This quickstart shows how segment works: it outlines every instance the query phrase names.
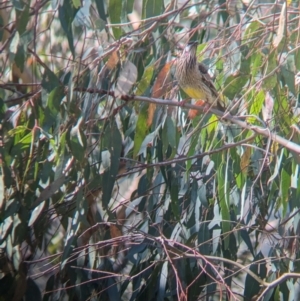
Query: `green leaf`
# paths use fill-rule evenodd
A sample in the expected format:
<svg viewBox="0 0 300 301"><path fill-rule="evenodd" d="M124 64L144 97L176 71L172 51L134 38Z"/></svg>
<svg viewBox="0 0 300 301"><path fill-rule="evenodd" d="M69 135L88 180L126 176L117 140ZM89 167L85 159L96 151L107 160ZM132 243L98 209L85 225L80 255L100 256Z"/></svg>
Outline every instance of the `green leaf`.
<svg viewBox="0 0 300 301"><path fill-rule="evenodd" d="M50 92L50 93L47 100L47 104L45 110L45 118L43 124L44 130L47 131L53 124L57 119L59 111L60 111L60 107L62 99L65 97L64 88L64 87L60 85L56 87Z"/></svg>
<svg viewBox="0 0 300 301"><path fill-rule="evenodd" d="M0 41L2 41L4 32L4 21L1 15L0 16Z"/></svg>
<svg viewBox="0 0 300 301"><path fill-rule="evenodd" d="M244 297L250 300L256 295L258 294L261 289L261 287L259 283L251 276L248 273L246 277L245 284ZM266 268L265 261L261 260L264 258L262 254L258 253L253 260L252 265L251 263L250 270L253 272L263 280L266 276Z"/></svg>
<svg viewBox="0 0 300 301"><path fill-rule="evenodd" d="M146 105L142 105L141 111L139 112L138 117L134 139L134 144L133 157L136 157L140 152L141 145L145 138L147 133L148 133L147 121L148 115L148 106Z"/></svg>
<svg viewBox="0 0 300 301"><path fill-rule="evenodd" d="M172 174L171 184L169 188L170 188L171 204L172 211L174 215L176 221L180 221L179 202L178 197L179 189L178 182L178 178L173 175Z"/></svg>
<svg viewBox="0 0 300 301"><path fill-rule="evenodd" d="M300 50L298 47L295 52L294 58L295 56L295 61L296 69L299 70L300 70Z"/></svg>
<svg viewBox="0 0 300 301"><path fill-rule="evenodd" d="M247 246L249 250L253 256L254 258L254 252L251 240L249 235L246 229L242 229L238 232L240 233L241 237Z"/></svg>
<svg viewBox="0 0 300 301"><path fill-rule="evenodd" d="M157 300L165 300L165 293L168 276L168 268L169 264L168 261L165 261L162 265L160 274L157 279L158 279L158 291Z"/></svg>
<svg viewBox="0 0 300 301"><path fill-rule="evenodd" d="M288 205L289 195L291 184L291 174L286 171L285 168L282 168L281 172L280 181L280 189L282 202L283 208L283 215L287 214L286 213L287 207Z"/></svg>
<svg viewBox="0 0 300 301"><path fill-rule="evenodd" d="M275 68L276 70L278 66L277 57L277 51L273 50L268 56L268 59L265 65L263 73L264 74L263 87L264 89L269 90L273 89L278 83L277 75L275 71Z"/></svg>
<svg viewBox="0 0 300 301"><path fill-rule="evenodd" d="M122 0L109 0L108 10L108 14L110 18L111 22L111 24L120 24L121 22L122 4ZM114 34L114 37L116 40L120 38L122 34L122 31L120 26L114 26L113 25L112 30Z"/></svg>
<svg viewBox="0 0 300 301"><path fill-rule="evenodd" d="M32 300L38 301L42 301L42 297L39 286L37 284L31 277L28 277L26 283L26 287L25 300L28 299L28 300L32 298Z"/></svg>
<svg viewBox="0 0 300 301"><path fill-rule="evenodd" d="M44 201L42 202L32 211L30 219L28 223L28 227L32 226L41 214L43 211L46 204L46 202Z"/></svg>
<svg viewBox="0 0 300 301"><path fill-rule="evenodd" d="M226 24L226 27L230 26L229 25L227 21L227 20L229 17L228 11L225 9L224 9L220 11L218 15L218 22L220 22L219 18L221 17L224 24ZM219 0L218 3L220 6L224 6L226 4L226 0Z"/></svg>
<svg viewBox="0 0 300 301"><path fill-rule="evenodd" d="M219 248L221 233L221 229L214 229L213 232L212 244L213 246L212 254L215 254L217 250L218 246Z"/></svg>
<svg viewBox="0 0 300 301"><path fill-rule="evenodd" d="M96 6L100 17L107 25L107 14L105 8L106 5L105 4L103 0L95 0Z"/></svg>
<svg viewBox="0 0 300 301"><path fill-rule="evenodd" d="M163 149L163 153L166 154L170 146L174 151L177 146L176 143L176 130L172 118L169 116L168 115L165 121L164 126L162 130L162 137Z"/></svg>
<svg viewBox="0 0 300 301"><path fill-rule="evenodd" d="M4 174L4 170L2 164L0 166L0 213L1 215L2 211L5 206L5 187ZM3 157L3 154L0 150L0 156ZM0 135L1 137L1 132Z"/></svg>
<svg viewBox="0 0 300 301"><path fill-rule="evenodd" d="M19 125L21 126L17 126L17 127L12 129L8 131L8 136L15 137L16 135L20 135L21 136L25 135L28 129L26 126L25 126Z"/></svg>
<svg viewBox="0 0 300 301"><path fill-rule="evenodd" d="M22 42L22 38L18 46L17 53L16 53L14 61L15 61L16 65L20 70L22 73L24 70L24 65L26 60L27 50L26 52L27 45L24 45Z"/></svg>
<svg viewBox="0 0 300 301"><path fill-rule="evenodd" d="M153 64L151 64L151 66L146 67L144 71L143 75L141 79L138 83L135 94L138 95L143 95L148 88L149 88L152 77L153 76L154 68Z"/></svg>
<svg viewBox="0 0 300 301"><path fill-rule="evenodd" d="M48 199L54 195L64 183L66 179L67 178L63 175L62 175L56 179L43 189L41 193L38 198L34 201L31 207L32 209L38 206L44 201Z"/></svg>
<svg viewBox="0 0 300 301"><path fill-rule="evenodd" d="M22 263L22 257L21 252L19 247L14 247L13 250L13 265L16 271L17 269L17 272L20 268L20 264Z"/></svg>
<svg viewBox="0 0 300 301"><path fill-rule="evenodd" d="M0 244L2 244L3 243L10 232L11 228L13 224L13 220L11 216L9 216L2 222L1 226L0 231L1 229Z"/></svg>
<svg viewBox="0 0 300 301"><path fill-rule="evenodd" d="M115 91L115 97L120 97L121 95L125 95L129 92L132 87L136 82L137 76L137 69L135 65L129 61L126 61L121 70L119 76L117 80Z"/></svg>
<svg viewBox="0 0 300 301"><path fill-rule="evenodd" d="M255 79L255 78L260 71L263 63L263 56L261 52L259 51L257 52L255 52L251 57L251 75L253 78L254 81Z"/></svg>
<svg viewBox="0 0 300 301"><path fill-rule="evenodd" d="M145 153L146 153L147 148L150 146L150 147L154 145L154 141L158 136L159 127L154 131L147 135L143 141L139 151L137 155L139 155Z"/></svg>
<svg viewBox="0 0 300 301"><path fill-rule="evenodd" d="M73 37L72 23L76 14L78 10L78 8L74 7L73 2L72 0L63 0L63 5L59 5L58 11L59 15L59 19L61 23L61 25L67 37L69 44L70 49L73 55L74 58L75 56L75 50L74 46Z"/></svg>
<svg viewBox="0 0 300 301"><path fill-rule="evenodd" d="M261 90L257 93L256 91L254 94L255 96L250 108L250 115L259 116L260 112L261 114L262 109L265 99L265 94L263 90ZM258 120L254 117L250 117L246 120L251 123L256 123L257 121Z"/></svg>
<svg viewBox="0 0 300 301"><path fill-rule="evenodd" d="M249 79L249 75L244 75L239 72L238 74L228 76L224 83L224 87L223 94L227 97L232 100L235 97L240 93L241 93L243 88Z"/></svg>
<svg viewBox="0 0 300 301"><path fill-rule="evenodd" d="M17 53L18 45L19 45L20 37L19 32L15 32L15 33L11 41L9 49L10 53L15 55Z"/></svg>
<svg viewBox="0 0 300 301"><path fill-rule="evenodd" d="M77 9L81 7L81 1L79 0L72 0L73 5L75 9Z"/></svg>
<svg viewBox="0 0 300 301"><path fill-rule="evenodd" d="M52 300L52 296L54 288L55 282L55 275L51 275L48 279L46 285L43 301L48 301Z"/></svg>
<svg viewBox="0 0 300 301"><path fill-rule="evenodd" d="M58 78L51 70L46 68L44 72L43 77L41 84L42 87L49 93L54 89L60 86L60 82Z"/></svg>
<svg viewBox="0 0 300 301"><path fill-rule="evenodd" d="M15 9L21 11L24 9L24 4L23 0L12 0L12 3Z"/></svg>
<svg viewBox="0 0 300 301"><path fill-rule="evenodd" d="M226 182L226 167L224 163L222 163L219 167L217 172L218 186L218 195L221 209L222 223L222 232L224 239L224 249L227 250L229 246L230 218L230 211L228 199L228 195L229 189L228 184L230 184Z"/></svg>
<svg viewBox="0 0 300 301"><path fill-rule="evenodd" d="M249 50L252 51L253 44L256 42L251 40L258 38L259 32L259 28L260 30L263 26L263 24L259 21L256 19L255 18L247 28L243 36L242 41L242 45L247 45ZM244 53L244 57L245 56L249 53Z"/></svg>
<svg viewBox="0 0 300 301"><path fill-rule="evenodd" d="M68 142L73 156L80 162L82 162L83 161L85 157L85 153L87 145L86 135L84 133L82 127L83 118L81 117L78 121L76 125L71 129L70 134L70 138Z"/></svg>
<svg viewBox="0 0 300 301"><path fill-rule="evenodd" d="M32 132L30 132L25 135L26 136L20 137L15 136L16 143L15 144L12 149L12 155L19 155L25 150L29 148L32 142Z"/></svg>
<svg viewBox="0 0 300 301"><path fill-rule="evenodd" d="M25 31L28 24L30 15L29 12L29 3L26 3L22 2L23 4L23 6L21 10L17 9L16 12L16 28L20 35L22 35Z"/></svg>
<svg viewBox="0 0 300 301"><path fill-rule="evenodd" d="M104 209L107 206L112 196L112 191L115 183L117 172L118 174L120 163L120 158L122 150L122 138L119 130L115 121L113 119L106 127L102 143L102 148L103 150L107 149L110 153L110 159L111 157L110 166L103 174L102 179L103 198L102 198Z"/></svg>
<svg viewBox="0 0 300 301"><path fill-rule="evenodd" d="M293 71L288 69L287 70L287 66L283 66L280 68L280 72L279 76L282 82L282 86L286 86L287 85L289 89L289 91L295 95L298 93L296 93L295 84L295 75Z"/></svg>
<svg viewBox="0 0 300 301"><path fill-rule="evenodd" d="M211 246L210 239L211 241L211 236L208 225L210 225L207 223L201 223L200 228L198 232L198 236L199 252L204 255L209 255L211 251Z"/></svg>
<svg viewBox="0 0 300 301"><path fill-rule="evenodd" d="M21 244L24 240L27 235L27 227L26 227L24 222L21 219L19 214L17 214L13 216L14 223L13 221L12 238L13 247Z"/></svg>
<svg viewBox="0 0 300 301"><path fill-rule="evenodd" d="M163 7L163 1L161 0L144 0L143 3L143 19L145 18L149 18L160 15Z"/></svg>

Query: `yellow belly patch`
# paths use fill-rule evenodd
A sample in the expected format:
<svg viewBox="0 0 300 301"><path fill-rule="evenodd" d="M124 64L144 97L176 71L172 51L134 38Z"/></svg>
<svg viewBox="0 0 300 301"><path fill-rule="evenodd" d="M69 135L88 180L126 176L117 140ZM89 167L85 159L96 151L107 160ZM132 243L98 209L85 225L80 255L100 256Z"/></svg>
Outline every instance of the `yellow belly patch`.
<svg viewBox="0 0 300 301"><path fill-rule="evenodd" d="M197 100L197 99L206 100L205 93L205 92L198 89L198 90L195 89L190 87L186 87L182 89L184 90L184 91L188 96Z"/></svg>

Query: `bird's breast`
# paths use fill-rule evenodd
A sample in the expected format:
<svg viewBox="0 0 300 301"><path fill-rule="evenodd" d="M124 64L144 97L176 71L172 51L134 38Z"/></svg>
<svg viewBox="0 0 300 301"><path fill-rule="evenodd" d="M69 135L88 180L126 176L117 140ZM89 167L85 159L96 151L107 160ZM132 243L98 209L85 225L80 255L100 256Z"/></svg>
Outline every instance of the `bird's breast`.
<svg viewBox="0 0 300 301"><path fill-rule="evenodd" d="M206 95L205 91L204 91L200 89L199 88L199 87L196 89L189 86L184 86L186 87L182 87L182 88L187 95L192 98L196 99L200 99L204 100L206 99Z"/></svg>

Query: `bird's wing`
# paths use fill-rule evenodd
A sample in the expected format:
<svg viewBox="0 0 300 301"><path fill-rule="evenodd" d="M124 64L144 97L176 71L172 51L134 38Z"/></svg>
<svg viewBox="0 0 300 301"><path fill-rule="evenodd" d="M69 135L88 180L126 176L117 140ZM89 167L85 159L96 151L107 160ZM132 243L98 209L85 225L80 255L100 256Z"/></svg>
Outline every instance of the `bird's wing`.
<svg viewBox="0 0 300 301"><path fill-rule="evenodd" d="M216 89L208 72L208 70L206 66L201 63L199 63L198 67L201 74L202 74L202 78L203 82L212 92L213 96L218 97L219 95Z"/></svg>
<svg viewBox="0 0 300 301"><path fill-rule="evenodd" d="M219 94L215 87L215 86L208 72L208 70L206 66L204 64L200 63L199 62L198 67L200 72L202 76L202 80L204 84L208 87L212 94L212 96L216 98L217 100L217 105L216 105L219 110L223 111L225 110L224 108L225 106L221 99Z"/></svg>

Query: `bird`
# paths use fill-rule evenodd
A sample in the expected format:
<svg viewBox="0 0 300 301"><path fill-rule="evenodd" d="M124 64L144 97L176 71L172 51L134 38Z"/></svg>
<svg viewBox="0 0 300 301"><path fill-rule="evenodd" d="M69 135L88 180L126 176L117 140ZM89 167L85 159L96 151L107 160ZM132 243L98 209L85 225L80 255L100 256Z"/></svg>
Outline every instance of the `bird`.
<svg viewBox="0 0 300 301"><path fill-rule="evenodd" d="M208 108L213 108L225 112L225 104L220 97L208 72L207 68L204 64L197 61L196 50L197 50L198 42L193 41L188 43L185 47L181 54L176 63L175 76L179 85L184 92L190 97L197 100L204 102Z"/></svg>

